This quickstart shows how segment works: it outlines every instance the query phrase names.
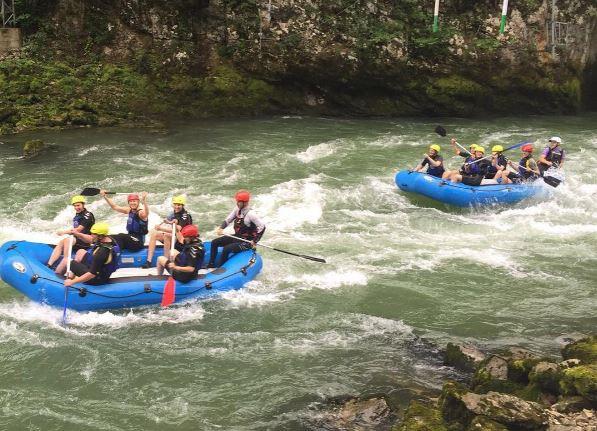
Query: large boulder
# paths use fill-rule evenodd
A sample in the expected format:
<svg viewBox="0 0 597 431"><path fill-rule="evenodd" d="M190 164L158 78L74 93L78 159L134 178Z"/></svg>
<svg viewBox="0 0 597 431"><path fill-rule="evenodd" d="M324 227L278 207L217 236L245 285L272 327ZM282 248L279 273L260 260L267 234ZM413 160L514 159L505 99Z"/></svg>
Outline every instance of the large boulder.
<svg viewBox="0 0 597 431"><path fill-rule="evenodd" d="M540 362L536 365L535 365L529 375L529 379L532 384L534 384L542 390L555 394L559 394L559 382L562 376L562 372L560 368L557 364L548 362Z"/></svg>
<svg viewBox="0 0 597 431"><path fill-rule="evenodd" d="M508 428L504 425L490 419L484 416L476 416L471 422L466 431L508 431Z"/></svg>
<svg viewBox="0 0 597 431"><path fill-rule="evenodd" d="M597 335L592 335L572 343L564 347L561 352L564 359L579 359L584 364L589 364L597 362Z"/></svg>
<svg viewBox="0 0 597 431"><path fill-rule="evenodd" d="M472 414L484 416L509 427L530 430L540 429L546 426L548 418L547 414L539 404L523 400L513 395L491 392L485 395L481 395L470 392L461 397L461 400L466 409Z"/></svg>
<svg viewBox="0 0 597 431"><path fill-rule="evenodd" d="M468 387L460 383L452 381L447 381L442 388L442 392L437 403L446 422L457 422L463 424L470 422L472 416L465 407L461 400L462 396L470 391Z"/></svg>
<svg viewBox="0 0 597 431"><path fill-rule="evenodd" d="M372 429L389 429L396 419L396 418L386 402L383 398L374 397L368 399L352 398L330 411L325 412L319 415L315 421L318 428L333 429L367 430Z"/></svg>
<svg viewBox="0 0 597 431"><path fill-rule="evenodd" d="M419 401L412 401L405 413L403 421L399 426L392 428L392 431L447 431L449 430L442 420L442 415L439 409L438 409L432 405L425 404Z"/></svg>
<svg viewBox="0 0 597 431"><path fill-rule="evenodd" d="M448 343L444 355L444 364L466 371L473 371L478 364L485 359L485 354L473 345L463 345Z"/></svg>
<svg viewBox="0 0 597 431"><path fill-rule="evenodd" d="M560 381L560 389L563 395L579 395L589 400L594 403L597 403L597 364L592 364L590 365L584 365L564 370L563 371L563 375Z"/></svg>
<svg viewBox="0 0 597 431"><path fill-rule="evenodd" d="M524 385L508 380L509 369L507 360L501 356L494 355L480 364L473 377L471 385L474 392L481 393L486 393L492 391L507 393L514 393L523 389Z"/></svg>

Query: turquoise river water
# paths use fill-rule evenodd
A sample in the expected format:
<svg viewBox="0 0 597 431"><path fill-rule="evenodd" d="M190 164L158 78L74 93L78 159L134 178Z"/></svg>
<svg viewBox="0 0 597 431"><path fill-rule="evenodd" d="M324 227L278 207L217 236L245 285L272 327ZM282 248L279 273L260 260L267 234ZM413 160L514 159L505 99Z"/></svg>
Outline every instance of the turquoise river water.
<svg viewBox="0 0 597 431"><path fill-rule="evenodd" d="M69 313L67 328L60 325L62 311L34 303L0 281L0 430L214 430L309 429L324 399L347 394L388 393L404 387L439 388L455 371L442 366L436 351L450 341L470 341L488 350L517 344L543 354L555 355L565 337L593 332L597 326L597 114L574 117L534 117L485 120L444 120L443 126L462 143L511 144L532 137L541 148L552 134L561 135L568 153L565 181L548 201L522 203L512 207L477 210L451 209L430 201L413 199L398 191L392 179L397 170L416 166L429 143L441 144L448 165L458 167L459 157L452 157L448 142L434 134L435 120L360 120L287 117L174 125L163 131L140 129L83 129L0 137L0 242L16 239L50 242L60 239L52 233L68 225L73 213L68 199L86 185L126 192L148 190L153 222L167 214L172 195L184 193L204 239L214 238L214 229L233 207L232 194L241 187L253 191L253 206L268 225L263 243L305 254L324 257L329 263L321 264L262 249L264 270L244 288L206 301L188 303L167 309L149 308L110 312ZM115 231L124 231L125 220L96 197L88 206L98 219L107 220ZM38 137L54 145L45 155L31 161L20 159L22 141Z"/></svg>

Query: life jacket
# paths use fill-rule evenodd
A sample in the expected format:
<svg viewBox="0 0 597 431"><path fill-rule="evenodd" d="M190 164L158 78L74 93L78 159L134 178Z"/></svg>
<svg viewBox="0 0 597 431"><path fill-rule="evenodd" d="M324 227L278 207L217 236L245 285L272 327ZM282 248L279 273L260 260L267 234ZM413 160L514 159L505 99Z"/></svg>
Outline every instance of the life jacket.
<svg viewBox="0 0 597 431"><path fill-rule="evenodd" d="M502 154L497 155L496 163L497 167L492 164L494 163L490 163L487 169L487 176L491 176L492 179L498 171L497 166L501 166L505 168L507 165L507 161L506 157Z"/></svg>
<svg viewBox="0 0 597 431"><path fill-rule="evenodd" d="M175 260L175 264L179 266L188 266L187 262L192 258L196 258L195 271L197 271L201 268L203 261L203 257L205 253L205 248L201 240L197 239L194 241L184 245L182 251L176 256Z"/></svg>
<svg viewBox="0 0 597 431"><path fill-rule="evenodd" d="M168 217L168 221L169 219L171 221L175 219L178 221L178 225L182 227L193 223L191 215L183 208L180 212L176 213L176 212L171 213Z"/></svg>
<svg viewBox="0 0 597 431"><path fill-rule="evenodd" d="M235 236L251 241L257 239L257 226L252 221L248 227L244 222L246 215L251 211L249 211L244 215L242 215L242 209L239 209L236 214L233 224L235 233Z"/></svg>
<svg viewBox="0 0 597 431"><path fill-rule="evenodd" d="M462 165L461 169L461 173L467 175L480 175L481 173L481 169L479 165L479 164L483 162L478 162L470 164L467 164L477 160L474 156L469 156L469 157L465 159L465 163Z"/></svg>
<svg viewBox="0 0 597 431"><path fill-rule="evenodd" d="M86 252L86 264L91 265L94 255L102 248L109 249L110 253L108 258L100 270L99 274L97 275L98 279L107 280L113 272L117 270L121 251L117 242L113 238L110 244L102 242L93 244Z"/></svg>
<svg viewBox="0 0 597 431"><path fill-rule="evenodd" d="M435 166L431 165L427 159L425 159L428 165L427 174L431 175L435 177L441 178L445 170L443 166L443 163L439 166ZM439 160L438 159L438 158L443 162L443 160L439 154L434 155L436 156L430 157L435 161Z"/></svg>
<svg viewBox="0 0 597 431"><path fill-rule="evenodd" d="M144 242L145 236L148 232L148 220L142 220L139 215L139 210L130 210L128 216L126 229L129 234L134 236L138 238L142 242Z"/></svg>
<svg viewBox="0 0 597 431"><path fill-rule="evenodd" d="M565 152L563 148L562 149L559 145L552 149L548 146L548 153L545 159L553 163L554 167L558 167L564 157Z"/></svg>
<svg viewBox="0 0 597 431"><path fill-rule="evenodd" d="M529 155L529 156L521 158L519 162L519 165L518 170L520 175L525 179L527 179L536 178L536 174L532 171L524 169L522 166L526 167L530 169L530 162L532 159L532 155Z"/></svg>
<svg viewBox="0 0 597 431"><path fill-rule="evenodd" d="M73 219L73 228L77 228L78 226L82 225L84 220L91 220L91 223L86 223L89 227L84 228L81 233L89 235L91 226L95 223L95 219L92 213L85 209L79 213L76 213Z"/></svg>

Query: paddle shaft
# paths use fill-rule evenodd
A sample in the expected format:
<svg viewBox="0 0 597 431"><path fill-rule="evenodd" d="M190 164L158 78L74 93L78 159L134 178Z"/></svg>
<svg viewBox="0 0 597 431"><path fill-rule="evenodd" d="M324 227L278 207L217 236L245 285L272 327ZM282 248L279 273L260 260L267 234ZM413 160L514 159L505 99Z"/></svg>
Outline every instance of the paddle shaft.
<svg viewBox="0 0 597 431"><path fill-rule="evenodd" d="M70 271L72 251L74 239L73 235L69 235L69 240L68 255L66 256L67 260L66 265L66 277L68 278ZM64 290L64 301L62 319L62 326L66 325L66 315L68 296L69 287L65 285Z"/></svg>
<svg viewBox="0 0 597 431"><path fill-rule="evenodd" d="M276 251L287 254L315 261L322 263L327 263L324 259L295 253L284 250L279 249L274 247L259 243L254 244L256 245ZM224 236L230 237L245 242L253 244L253 242L249 240L248 240L224 233Z"/></svg>
<svg viewBox="0 0 597 431"><path fill-rule="evenodd" d="M507 148L503 150L503 152L520 147L521 146L528 142L529 141L524 141L519 143L518 143ZM482 160L484 160L488 159L492 157L491 153L490 155L484 157L480 159L477 159L473 161L465 163L465 165L468 165L476 163Z"/></svg>

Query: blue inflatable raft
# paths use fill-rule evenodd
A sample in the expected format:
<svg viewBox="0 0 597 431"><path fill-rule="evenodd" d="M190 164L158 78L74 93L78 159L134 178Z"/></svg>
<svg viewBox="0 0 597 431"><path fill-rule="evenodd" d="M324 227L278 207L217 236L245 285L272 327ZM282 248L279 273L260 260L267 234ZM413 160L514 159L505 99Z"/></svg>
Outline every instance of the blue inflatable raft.
<svg viewBox="0 0 597 431"><path fill-rule="evenodd" d="M64 278L58 276L45 265L53 249L53 245L23 241L9 241L0 246L0 278L34 301L62 308L64 303L65 289L63 283ZM119 276L119 269L105 285L96 285L77 284L69 288L67 303L68 308L79 311L114 309L159 304L161 301L163 289L168 277L153 275ZM204 274L202 270L196 279L186 283L176 282L175 302L181 302L194 298L204 298L226 291L240 288L249 281L254 279L262 269L262 259L255 251L244 251L234 255L221 267ZM120 258L120 268L140 268L146 259L147 249L134 253L125 251ZM206 255L204 265L209 255L211 243L205 241Z"/></svg>
<svg viewBox="0 0 597 431"><path fill-rule="evenodd" d="M423 173L403 170L397 173L394 180L401 190L425 196L440 202L460 207L476 207L500 204L513 204L529 198L547 198L551 192L550 187L545 185L541 179L532 183L512 184L500 184L471 186L460 183L455 183Z"/></svg>

